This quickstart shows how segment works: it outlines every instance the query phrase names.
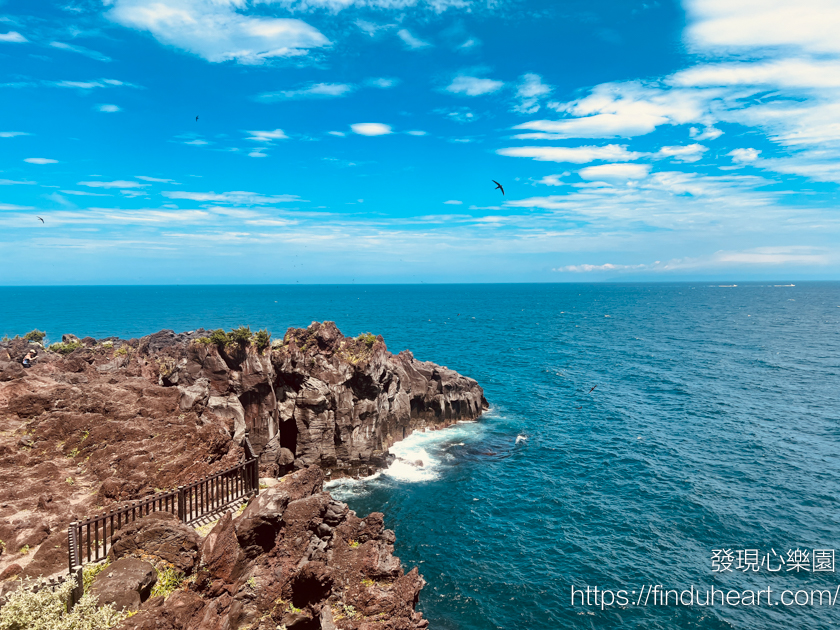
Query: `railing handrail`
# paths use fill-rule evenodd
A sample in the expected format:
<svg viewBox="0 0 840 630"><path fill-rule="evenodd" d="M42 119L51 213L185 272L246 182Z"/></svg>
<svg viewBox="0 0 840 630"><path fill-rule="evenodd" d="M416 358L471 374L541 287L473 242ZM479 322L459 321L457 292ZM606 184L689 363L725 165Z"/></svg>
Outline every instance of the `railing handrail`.
<svg viewBox="0 0 840 630"><path fill-rule="evenodd" d="M68 530L68 547L69 575L76 578L76 585L67 607L72 608L83 595L82 574L83 553L82 548L85 537L88 561L100 561L100 544L103 558L107 557L108 545L113 539L115 520L118 529L153 512L166 511L175 514L183 523L191 523L205 516L219 511L238 500L248 496L259 494L259 468L258 459L246 435L243 444L247 460L237 465L168 491L151 495L101 514L70 523ZM111 527L111 536L107 534L109 518ZM226 476L225 480L219 483L211 483ZM93 525L93 537L90 533ZM102 536L100 540L100 525Z"/></svg>

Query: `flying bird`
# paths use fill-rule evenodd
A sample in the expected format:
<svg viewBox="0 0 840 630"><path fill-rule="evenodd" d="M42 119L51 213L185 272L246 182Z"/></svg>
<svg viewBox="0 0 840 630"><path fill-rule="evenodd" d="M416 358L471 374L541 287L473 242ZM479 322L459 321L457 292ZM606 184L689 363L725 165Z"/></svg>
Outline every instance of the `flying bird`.
<svg viewBox="0 0 840 630"><path fill-rule="evenodd" d="M44 223L44 220L40 217L38 216L37 218L43 223Z"/></svg>
<svg viewBox="0 0 840 630"><path fill-rule="evenodd" d="M594 392L594 389L598 386L597 384L591 388L588 393L592 393L593 390Z"/></svg>
<svg viewBox="0 0 840 630"><path fill-rule="evenodd" d="M504 191L504 189L501 184L494 180L490 180L494 182L496 185L496 189L500 189L503 195L505 194Z"/></svg>
<svg viewBox="0 0 840 630"><path fill-rule="evenodd" d="M196 114L195 121L197 122L199 120L199 116L197 115Z"/></svg>

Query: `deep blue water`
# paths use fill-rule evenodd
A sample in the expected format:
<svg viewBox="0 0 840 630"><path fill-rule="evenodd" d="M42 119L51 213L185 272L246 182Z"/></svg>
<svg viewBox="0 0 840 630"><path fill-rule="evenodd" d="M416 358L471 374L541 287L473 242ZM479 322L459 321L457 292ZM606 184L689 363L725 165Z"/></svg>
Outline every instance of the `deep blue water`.
<svg viewBox="0 0 840 630"><path fill-rule="evenodd" d="M419 605L437 630L596 628L830 628L840 622L840 600L836 606L615 606L602 610L570 603L571 586L639 590L643 584L771 590L837 588L838 573L712 571L711 549L754 549L786 555L788 549L840 549L840 283L798 283L793 288L754 283L727 287L695 284L144 287L0 288L0 334L22 334L38 326L54 340L67 331L78 335L136 337L164 328L267 327L275 333L316 320L334 319L344 334L381 333L394 353L409 347L418 358L438 362L479 380L493 409L479 422L411 438L397 447L401 454L426 462L422 470L399 465L372 480L335 486L334 491L360 513L381 510L397 535L396 551L406 567L419 566L427 582Z"/></svg>

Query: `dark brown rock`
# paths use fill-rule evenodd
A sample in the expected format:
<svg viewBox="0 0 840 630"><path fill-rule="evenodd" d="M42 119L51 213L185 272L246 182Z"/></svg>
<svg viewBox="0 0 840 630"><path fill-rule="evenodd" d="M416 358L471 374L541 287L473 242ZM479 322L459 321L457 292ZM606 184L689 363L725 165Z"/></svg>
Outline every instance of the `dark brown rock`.
<svg viewBox="0 0 840 630"><path fill-rule="evenodd" d="M116 559L134 555L135 556L144 555L156 557L174 565L178 570L186 574L190 574L199 558L201 540L194 529L180 522L177 517L167 512L156 512L135 521L117 531L113 538L109 557Z"/></svg>
<svg viewBox="0 0 840 630"><path fill-rule="evenodd" d="M205 603L200 596L193 592L180 590L172 594L164 601L164 597L154 597L145 602L137 614L125 620L115 628L118 630L184 630L195 616L199 615Z"/></svg>
<svg viewBox="0 0 840 630"><path fill-rule="evenodd" d="M283 515L290 500L290 495L285 489L277 486L262 491L257 497L253 499L235 523L237 539L248 558L253 558L268 551L274 547L276 537L281 528Z"/></svg>
<svg viewBox="0 0 840 630"><path fill-rule="evenodd" d="M157 573L153 565L135 558L122 558L113 563L97 575L91 587L91 593L97 597L99 607L110 603L118 610L137 610L144 601L149 597L152 588L157 580Z"/></svg>
<svg viewBox="0 0 840 630"><path fill-rule="evenodd" d="M67 529L54 531L43 541L30 562L21 573L22 577L30 577L49 576L62 569L67 569L68 560L67 543Z"/></svg>
<svg viewBox="0 0 840 630"><path fill-rule="evenodd" d="M226 512L203 541L201 548L201 564L206 567L213 578L219 579L227 583L233 583L241 576L246 564L246 558L237 540L236 533L230 512Z"/></svg>
<svg viewBox="0 0 840 630"><path fill-rule="evenodd" d="M22 571L22 567L18 564L12 563L5 568L0 574L0 581L6 580L16 576Z"/></svg>

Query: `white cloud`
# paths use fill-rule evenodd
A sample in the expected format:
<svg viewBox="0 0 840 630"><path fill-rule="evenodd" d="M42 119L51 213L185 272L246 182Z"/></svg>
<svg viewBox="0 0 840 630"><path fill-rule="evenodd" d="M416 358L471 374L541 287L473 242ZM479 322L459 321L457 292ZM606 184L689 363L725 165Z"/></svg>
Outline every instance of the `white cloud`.
<svg viewBox="0 0 840 630"><path fill-rule="evenodd" d="M430 47L430 43L420 39L411 34L407 29L400 29L397 33L398 37L403 41L407 48L414 50Z"/></svg>
<svg viewBox="0 0 840 630"><path fill-rule="evenodd" d="M159 0L112 0L110 9L105 14L107 18L126 27L151 33L160 43L180 49L215 63L233 60L242 64L259 64L272 57L293 57L307 54L309 49L329 46L329 40L315 28L298 19L272 18L257 14L249 15L244 12L254 9L247 0L169 0L165 3Z"/></svg>
<svg viewBox="0 0 840 630"><path fill-rule="evenodd" d="M406 132L408 135L417 136L423 136L427 135L427 132L420 130L411 130Z"/></svg>
<svg viewBox="0 0 840 630"><path fill-rule="evenodd" d="M201 139L198 138L187 141L182 142L187 145L199 146L203 146L211 144L209 143L211 142Z"/></svg>
<svg viewBox="0 0 840 630"><path fill-rule="evenodd" d="M177 184L179 183L171 179L158 178L147 176L135 176L135 178L145 181L158 183Z"/></svg>
<svg viewBox="0 0 840 630"><path fill-rule="evenodd" d="M470 76L458 75L445 90L451 93L468 96L478 96L493 93L499 90L504 86L504 82L483 78L479 78Z"/></svg>
<svg viewBox="0 0 840 630"><path fill-rule="evenodd" d="M684 37L695 49L705 51L717 49L740 52L752 49L785 47L810 53L840 53L840 38L836 37L840 29L840 5L834 0L798 0L794 3L784 0L740 0L733 2L726 0L685 0L684 4L690 21Z"/></svg>
<svg viewBox="0 0 840 630"><path fill-rule="evenodd" d="M258 100L270 102L280 100L320 99L323 98L336 98L346 96L355 90L355 86L348 84L326 83L317 83L293 90L284 90L273 92L262 93L256 97Z"/></svg>
<svg viewBox="0 0 840 630"><path fill-rule="evenodd" d="M64 190L59 191L64 194L76 196L96 196L100 197L105 196L113 196L107 193L96 193L89 191L82 191Z"/></svg>
<svg viewBox="0 0 840 630"><path fill-rule="evenodd" d="M0 138L8 138L27 135L32 135L26 132L0 132Z"/></svg>
<svg viewBox="0 0 840 630"><path fill-rule="evenodd" d="M650 170L650 166L645 164L606 164L602 165L592 166L581 169L578 172L582 179L593 181L620 182L631 180L637 180L645 178L648 174Z"/></svg>
<svg viewBox="0 0 840 630"><path fill-rule="evenodd" d="M472 0L255 0L260 4L278 4L297 11L327 10L335 12L351 8L365 8L401 10L421 6L440 13L452 8L467 8L473 4Z"/></svg>
<svg viewBox="0 0 840 630"><path fill-rule="evenodd" d="M463 203L462 201L458 200L448 200L442 203L449 205L462 205Z"/></svg>
<svg viewBox="0 0 840 630"><path fill-rule="evenodd" d="M680 146L663 146L655 155L655 157L666 158L670 157L680 162L688 163L697 161L701 159L704 152L708 150L705 146L695 143L695 144Z"/></svg>
<svg viewBox="0 0 840 630"><path fill-rule="evenodd" d="M0 42L19 43L23 43L28 41L25 37L18 32L14 31L11 31L7 33L0 33Z"/></svg>
<svg viewBox="0 0 840 630"><path fill-rule="evenodd" d="M727 154L732 157L733 162L738 163L748 163L756 161L761 151L753 148L739 148L731 151Z"/></svg>
<svg viewBox="0 0 840 630"><path fill-rule="evenodd" d="M624 270L641 269L647 266L643 264L635 265L619 265L608 263L598 265L587 264L573 265L569 265L562 267L552 269L552 271L559 272L577 272L575 273L588 272L619 271Z"/></svg>
<svg viewBox="0 0 840 630"><path fill-rule="evenodd" d="M118 180L113 181L81 181L76 184L94 188L117 188L121 189L140 188L147 186L147 184L142 184L136 181Z"/></svg>
<svg viewBox="0 0 840 630"><path fill-rule="evenodd" d="M18 180L0 179L0 185L33 185L38 183L34 181L22 180Z"/></svg>
<svg viewBox="0 0 840 630"><path fill-rule="evenodd" d="M521 77L520 82L517 87L517 92L516 96L519 102L514 107L514 111L526 114L532 114L537 112L540 108L540 100L552 92L552 88L544 83L539 75L531 73L527 73Z"/></svg>
<svg viewBox="0 0 840 630"><path fill-rule="evenodd" d="M392 128L388 125L380 123L359 123L350 125L352 130L356 134L367 136L374 136L387 135L393 133Z"/></svg>
<svg viewBox="0 0 840 630"><path fill-rule="evenodd" d="M557 174L549 175L545 176L535 183L545 185L552 186L560 186L567 185L567 183L560 181L560 177L570 174L567 172L561 175Z"/></svg>
<svg viewBox="0 0 840 630"><path fill-rule="evenodd" d="M381 78L370 78L365 81L365 85L376 88L383 89L388 89L396 86L400 81L399 79L395 78L379 77Z"/></svg>
<svg viewBox="0 0 840 630"><path fill-rule="evenodd" d="M101 112L109 113L113 113L121 111L121 109L119 106L112 104L101 104L96 106L96 109Z"/></svg>
<svg viewBox="0 0 840 630"><path fill-rule="evenodd" d="M23 206L11 204L0 203L0 210L30 210L35 208L31 206Z"/></svg>
<svg viewBox="0 0 840 630"><path fill-rule="evenodd" d="M263 152L263 149L257 149L248 153L248 156L254 158L264 158L269 156Z"/></svg>
<svg viewBox="0 0 840 630"><path fill-rule="evenodd" d="M45 164L53 164L58 162L58 160L48 158L35 157L31 158L25 158L24 161L29 163L42 165Z"/></svg>
<svg viewBox="0 0 840 630"><path fill-rule="evenodd" d="M247 131L251 136L245 139L258 142L270 143L278 139L288 139L288 136L280 129L276 129L272 131Z"/></svg>
<svg viewBox="0 0 840 630"><path fill-rule="evenodd" d="M705 127L702 132L697 127L690 127L690 137L696 140L712 140L721 136L725 132L713 127Z"/></svg>
<svg viewBox="0 0 840 630"><path fill-rule="evenodd" d="M329 131L328 134L338 137L344 137L346 136L345 132L337 131Z"/></svg>
<svg viewBox="0 0 840 630"><path fill-rule="evenodd" d="M123 86L128 87L138 88L139 86L130 83L112 79L98 79L100 80L78 81L65 80L49 82L46 84L55 87L68 88L72 88L84 90L89 90L98 88L117 87Z"/></svg>
<svg viewBox="0 0 840 630"><path fill-rule="evenodd" d="M678 72L667 79L668 83L678 87L721 87L744 86L765 86L791 88L840 88L840 64L837 60L827 61L819 61L808 59L779 59L770 61L706 64L700 65Z"/></svg>
<svg viewBox="0 0 840 630"><path fill-rule="evenodd" d="M206 193L179 191L166 191L161 193L165 197L172 199L186 199L194 201L206 202L229 203L237 205L264 205L291 202L303 202L297 195L261 195L257 193L242 191L234 191L217 194L213 192Z"/></svg>
<svg viewBox="0 0 840 630"><path fill-rule="evenodd" d="M601 160L618 161L628 161L637 159L644 154L628 151L625 146L611 144L603 146L555 147L543 147L537 146L505 148L497 150L497 154L514 157L528 157L538 161L566 162L578 164Z"/></svg>
<svg viewBox="0 0 840 630"><path fill-rule="evenodd" d="M63 42L53 41L49 46L59 49L77 53L77 54L81 54L95 60L106 62L110 62L111 58L101 53L84 47L68 44Z"/></svg>

